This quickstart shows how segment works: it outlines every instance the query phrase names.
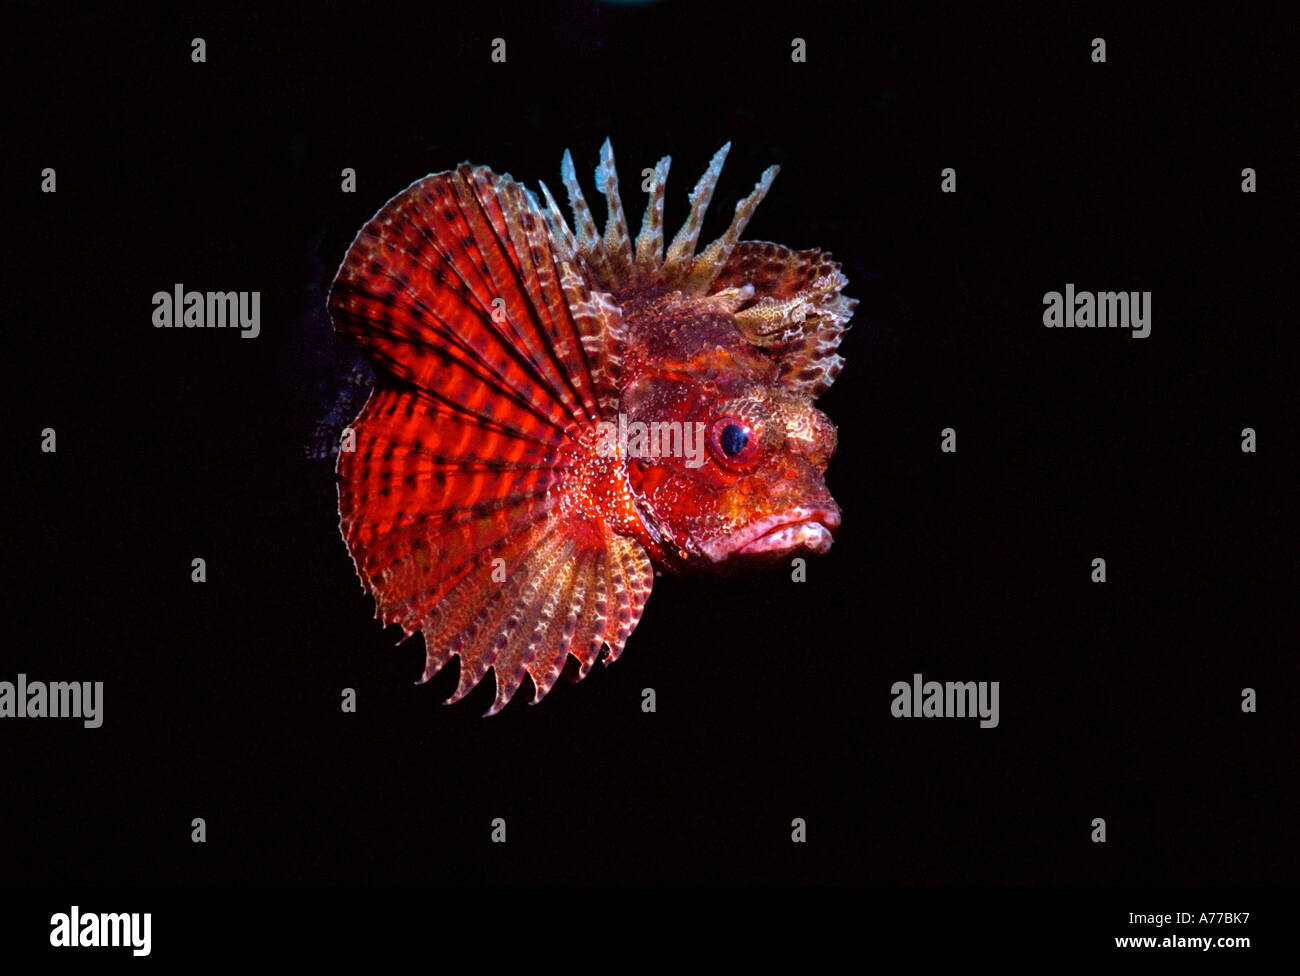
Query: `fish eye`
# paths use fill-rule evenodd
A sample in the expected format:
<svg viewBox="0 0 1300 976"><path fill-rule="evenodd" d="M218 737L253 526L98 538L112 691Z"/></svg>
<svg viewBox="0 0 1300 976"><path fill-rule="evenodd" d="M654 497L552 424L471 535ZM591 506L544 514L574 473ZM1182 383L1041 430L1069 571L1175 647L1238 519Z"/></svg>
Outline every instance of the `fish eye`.
<svg viewBox="0 0 1300 976"><path fill-rule="evenodd" d="M747 431L739 425L734 423L729 423L723 427L719 438L721 446L726 454L733 456L738 455L748 443L749 435Z"/></svg>
<svg viewBox="0 0 1300 976"><path fill-rule="evenodd" d="M714 421L711 428L709 441L714 455L720 463L730 467L742 465L751 460L757 452L758 441L751 426L741 419L730 416L723 416Z"/></svg>

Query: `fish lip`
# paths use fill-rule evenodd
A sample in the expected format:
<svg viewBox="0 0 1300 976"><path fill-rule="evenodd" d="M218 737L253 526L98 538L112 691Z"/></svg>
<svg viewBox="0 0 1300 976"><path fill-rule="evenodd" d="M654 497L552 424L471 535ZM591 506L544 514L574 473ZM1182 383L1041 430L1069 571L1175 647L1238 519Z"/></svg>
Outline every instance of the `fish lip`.
<svg viewBox="0 0 1300 976"><path fill-rule="evenodd" d="M829 506L799 506L781 513L756 520L737 532L704 546L705 554L716 563L734 555L756 555L766 553L780 553L802 548L820 554L829 550L833 540L833 534L839 527L842 518L839 508L833 504Z"/></svg>

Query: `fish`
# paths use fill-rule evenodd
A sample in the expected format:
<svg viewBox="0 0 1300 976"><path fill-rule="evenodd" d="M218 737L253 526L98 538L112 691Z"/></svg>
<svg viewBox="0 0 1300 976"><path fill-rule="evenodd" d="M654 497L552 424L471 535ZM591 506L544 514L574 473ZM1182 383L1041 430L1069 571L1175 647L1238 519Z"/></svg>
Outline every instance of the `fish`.
<svg viewBox="0 0 1300 976"><path fill-rule="evenodd" d="M572 656L579 679L620 657L645 608L656 574L737 572L801 552L826 553L842 516L823 479L837 442L836 426L812 404L832 385L844 365L838 347L858 301L845 297L841 265L820 249L798 249L740 237L780 169L772 165L738 204L726 232L700 250L696 244L731 143L719 148L689 196L689 215L665 249L664 202L671 156L644 171L645 212L635 240L630 234L609 139L600 148L594 183L605 199L605 229L599 230L566 149L560 173L572 216L571 224L544 182L536 193L510 177L469 163L419 179L384 204L353 240L330 287L327 305L334 330L368 361L376 376L373 390L341 441L336 467L340 531L378 620L425 639L424 683L457 658L459 681L446 703L460 701L492 671L496 693L486 715L500 713L528 678L537 704L553 687Z"/></svg>

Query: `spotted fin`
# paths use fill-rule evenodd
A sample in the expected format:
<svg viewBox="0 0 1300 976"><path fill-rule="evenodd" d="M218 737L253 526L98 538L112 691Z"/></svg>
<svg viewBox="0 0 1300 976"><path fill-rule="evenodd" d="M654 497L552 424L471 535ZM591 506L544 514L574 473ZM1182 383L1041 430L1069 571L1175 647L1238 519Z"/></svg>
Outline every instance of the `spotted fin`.
<svg viewBox="0 0 1300 976"><path fill-rule="evenodd" d="M624 332L618 307L593 286L590 271L558 245L535 200L518 183L480 167L465 166L420 180L392 200L362 229L339 270L328 301L335 327L368 357L377 370L376 388L346 437L338 461L340 526L363 586L376 598L376 616L426 640L425 681L458 656L461 676L451 702L465 696L493 669L497 694L489 713L501 710L529 674L538 701L550 690L571 653L584 676L606 647L608 661L618 657L645 604L652 581L649 559L639 542L615 531L595 510L572 502L578 473L589 471L595 422L616 409ZM610 240L619 256L631 253L622 241L616 226Z"/></svg>
<svg viewBox="0 0 1300 976"><path fill-rule="evenodd" d="M546 186L541 186L547 203L546 215L555 238L561 242L565 253L579 259L590 271L591 279L603 289L615 293L631 285L652 284L678 289L697 298L711 292L713 280L727 264L744 229L780 169L776 166L767 168L752 192L738 203L726 233L697 253L697 245L704 218L731 143L724 144L715 154L690 195L690 213L664 253L663 204L671 157L665 157L650 171L647 207L635 245L631 241L621 198L612 147L607 139L601 148L595 176L597 186L605 196L607 220L604 235L598 232L595 218L581 188L571 154L565 151L560 168L574 218L572 229Z"/></svg>
<svg viewBox="0 0 1300 976"><path fill-rule="evenodd" d="M795 251L769 242L750 241L739 244L712 285L718 292L750 285L754 290L755 302L734 313L739 328L752 344L769 348L778 359L782 384L815 400L833 384L844 363L836 351L858 302L840 293L847 282L839 263L820 250Z"/></svg>
<svg viewBox="0 0 1300 976"><path fill-rule="evenodd" d="M649 172L647 206L634 248L630 241L611 148L608 139L601 148L595 181L606 197L607 224L603 237L581 188L571 154L565 152L561 171L575 219L571 228L545 185L546 217L563 251L587 267L592 281L615 296L625 289L649 285L679 291L686 297L710 300L733 315L747 341L767 349L778 362L781 382L792 391L815 399L833 384L844 362L836 351L857 303L841 294L847 282L837 263L821 250L794 251L781 245L739 239L772 183L780 167L768 167L750 194L738 202L728 230L702 250L696 249L705 214L714 193L730 144L725 144L715 154L689 197L689 216L664 253L663 204L670 157L665 157Z"/></svg>

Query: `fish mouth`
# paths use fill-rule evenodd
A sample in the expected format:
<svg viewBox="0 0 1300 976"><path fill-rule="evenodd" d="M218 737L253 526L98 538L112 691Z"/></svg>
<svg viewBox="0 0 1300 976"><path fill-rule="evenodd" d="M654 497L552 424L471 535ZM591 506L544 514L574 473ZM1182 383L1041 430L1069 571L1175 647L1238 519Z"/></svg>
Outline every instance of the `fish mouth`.
<svg viewBox="0 0 1300 976"><path fill-rule="evenodd" d="M779 554L801 548L816 554L823 554L831 547L834 532L840 527L841 515L837 507L801 507L756 520L735 533L703 547L705 554L715 562L737 555Z"/></svg>

